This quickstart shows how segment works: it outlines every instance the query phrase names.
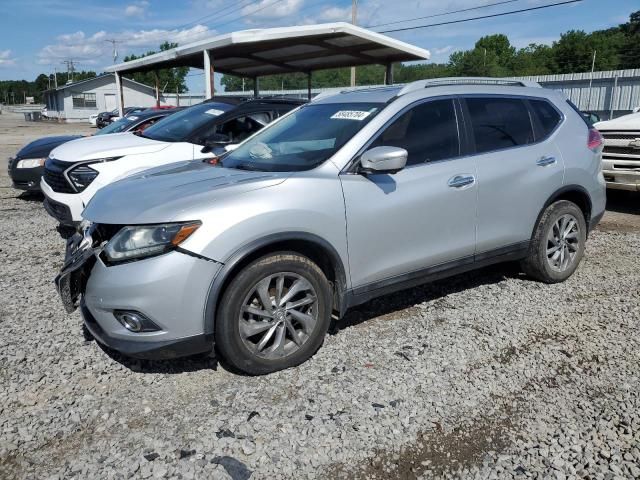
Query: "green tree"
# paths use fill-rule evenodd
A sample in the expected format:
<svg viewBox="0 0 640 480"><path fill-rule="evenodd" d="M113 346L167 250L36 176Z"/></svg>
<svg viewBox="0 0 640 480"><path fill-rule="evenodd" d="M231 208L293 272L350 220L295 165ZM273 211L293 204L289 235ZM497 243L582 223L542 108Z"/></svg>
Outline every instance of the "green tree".
<svg viewBox="0 0 640 480"><path fill-rule="evenodd" d="M163 69L153 72L138 72L124 76L138 82L151 86L155 86L156 82L156 72L159 87L161 91L173 93L184 93L188 91L185 79L189 71L189 67L175 67L177 68ZM125 57L124 60L126 62L130 61L157 53L154 51L149 51L142 55L138 56L131 54ZM176 48L178 44L164 41L160 46L160 51L164 51Z"/></svg>
<svg viewBox="0 0 640 480"><path fill-rule="evenodd" d="M457 76L487 76L491 77L502 76L508 76L512 74L512 66L516 52L514 47L511 45L507 36L502 34L497 34L483 37L477 41L473 49L462 52L454 52L450 57L450 66L453 73Z"/></svg>

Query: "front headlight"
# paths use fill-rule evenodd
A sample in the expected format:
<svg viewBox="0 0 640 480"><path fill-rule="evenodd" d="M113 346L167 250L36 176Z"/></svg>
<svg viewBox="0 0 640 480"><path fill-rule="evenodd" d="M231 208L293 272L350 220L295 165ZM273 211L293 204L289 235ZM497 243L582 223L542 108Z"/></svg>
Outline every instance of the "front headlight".
<svg viewBox="0 0 640 480"><path fill-rule="evenodd" d="M122 157L120 156L116 157L111 157L95 160L81 164L68 171L67 176L75 188L77 192L83 192L95 179L98 176L99 172L88 165L99 163L103 163L113 161Z"/></svg>
<svg viewBox="0 0 640 480"><path fill-rule="evenodd" d="M93 169L86 165L81 165L70 170L67 175L69 179L72 183L78 192L81 192L87 188L99 174L99 172Z"/></svg>
<svg viewBox="0 0 640 480"><path fill-rule="evenodd" d="M123 227L106 245L103 251L108 261L113 262L119 262L159 255L174 249L190 236L202 223L198 221L154 225L130 226Z"/></svg>
<svg viewBox="0 0 640 480"><path fill-rule="evenodd" d="M46 158L37 158L35 159L27 159L19 160L17 163L16 168L20 169L33 168L44 166Z"/></svg>

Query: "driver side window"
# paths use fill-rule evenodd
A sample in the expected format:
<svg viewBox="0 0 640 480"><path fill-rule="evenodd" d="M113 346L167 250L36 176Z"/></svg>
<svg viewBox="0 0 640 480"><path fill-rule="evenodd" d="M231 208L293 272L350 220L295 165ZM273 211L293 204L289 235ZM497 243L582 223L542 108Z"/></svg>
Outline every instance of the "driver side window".
<svg viewBox="0 0 640 480"><path fill-rule="evenodd" d="M234 118L214 127L212 132L207 136L207 140L213 142L235 144L241 142L256 132L260 130L270 122L271 116L269 112L258 112Z"/></svg>
<svg viewBox="0 0 640 480"><path fill-rule="evenodd" d="M424 102L408 110L390 124L369 147L390 146L403 148L408 151L407 166L430 162L460 156L460 146L457 122L453 100L448 99Z"/></svg>

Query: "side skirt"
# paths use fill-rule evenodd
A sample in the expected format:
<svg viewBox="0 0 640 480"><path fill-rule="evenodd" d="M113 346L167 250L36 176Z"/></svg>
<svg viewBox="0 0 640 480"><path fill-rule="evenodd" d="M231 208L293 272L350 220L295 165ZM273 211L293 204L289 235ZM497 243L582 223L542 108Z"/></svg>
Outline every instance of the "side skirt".
<svg viewBox="0 0 640 480"><path fill-rule="evenodd" d="M349 308L365 303L374 298L399 291L411 288L416 286L499 263L510 261L521 260L527 256L530 242L526 241L505 247L447 262L419 270L381 280L356 288L346 292L342 314Z"/></svg>

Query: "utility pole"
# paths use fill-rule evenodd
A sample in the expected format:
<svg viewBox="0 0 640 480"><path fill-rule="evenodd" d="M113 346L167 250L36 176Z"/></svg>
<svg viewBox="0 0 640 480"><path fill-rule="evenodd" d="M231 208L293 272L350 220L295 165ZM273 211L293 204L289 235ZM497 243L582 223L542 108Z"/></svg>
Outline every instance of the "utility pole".
<svg viewBox="0 0 640 480"><path fill-rule="evenodd" d="M357 24L357 0L352 0L352 24L355 25ZM351 67L351 72L350 83L351 87L355 87L356 83L356 69L355 67Z"/></svg>
<svg viewBox="0 0 640 480"><path fill-rule="evenodd" d="M74 65L74 61L71 59L67 60L65 60L61 63L65 64L67 68L67 83L69 83L69 81L73 82L73 75L75 67Z"/></svg>
<svg viewBox="0 0 640 480"><path fill-rule="evenodd" d="M112 44L112 52L113 62L115 65L118 56L117 47L118 41L114 39L108 39L104 41Z"/></svg>
<svg viewBox="0 0 640 480"><path fill-rule="evenodd" d="M54 67L54 86L57 91L58 86L57 77L57 69L58 68Z"/></svg>
<svg viewBox="0 0 640 480"><path fill-rule="evenodd" d="M589 92L588 105L588 109L591 110L592 87L593 77L595 67L596 55L597 50L594 49L593 53L592 64L590 79L589 84Z"/></svg>

